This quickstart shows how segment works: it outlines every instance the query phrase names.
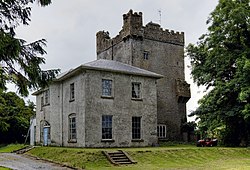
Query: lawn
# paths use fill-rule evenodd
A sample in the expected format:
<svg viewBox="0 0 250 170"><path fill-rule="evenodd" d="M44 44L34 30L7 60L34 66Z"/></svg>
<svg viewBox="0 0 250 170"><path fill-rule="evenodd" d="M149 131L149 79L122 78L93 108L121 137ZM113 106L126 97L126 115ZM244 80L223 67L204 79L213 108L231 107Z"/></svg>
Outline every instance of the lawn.
<svg viewBox="0 0 250 170"><path fill-rule="evenodd" d="M11 170L11 169L0 166L0 170Z"/></svg>
<svg viewBox="0 0 250 170"><path fill-rule="evenodd" d="M112 149L103 149L70 148L54 147L38 147L32 150L27 153L28 154L75 167L79 168L90 169L99 169L106 170L119 169L148 170L153 169L151 170L174 169L190 169L199 170L208 169L219 170L224 169L226 170L230 169L245 170L250 169L250 148L233 148L213 147L209 147L199 148L192 146L170 146L166 147L157 147L135 148L123 148L137 163L137 164L121 166L115 166L110 163L102 153L103 150L118 150L114 148Z"/></svg>
<svg viewBox="0 0 250 170"><path fill-rule="evenodd" d="M6 153L13 152L14 151L22 148L26 146L22 144L11 144L9 145L1 145L0 148L0 153ZM0 170L10 170L12 169L8 168L0 166Z"/></svg>
<svg viewBox="0 0 250 170"><path fill-rule="evenodd" d="M25 147L25 145L21 144L10 144L8 145L0 146L0 153L5 153L3 152L7 153L12 152L14 151Z"/></svg>

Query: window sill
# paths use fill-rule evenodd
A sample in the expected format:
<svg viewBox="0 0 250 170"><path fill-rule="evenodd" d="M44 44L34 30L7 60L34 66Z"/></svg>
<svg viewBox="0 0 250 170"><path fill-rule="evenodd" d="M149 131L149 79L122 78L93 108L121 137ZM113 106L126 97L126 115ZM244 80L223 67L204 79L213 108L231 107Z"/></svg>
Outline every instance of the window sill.
<svg viewBox="0 0 250 170"><path fill-rule="evenodd" d="M143 99L141 98L133 98L130 100L139 101L143 101Z"/></svg>
<svg viewBox="0 0 250 170"><path fill-rule="evenodd" d="M68 140L68 143L77 143L77 140L75 139L72 139Z"/></svg>
<svg viewBox="0 0 250 170"><path fill-rule="evenodd" d="M50 105L50 103L46 103L48 104L45 104L41 107L45 107Z"/></svg>
<svg viewBox="0 0 250 170"><path fill-rule="evenodd" d="M144 140L142 139L132 139L131 142L144 142Z"/></svg>
<svg viewBox="0 0 250 170"><path fill-rule="evenodd" d="M74 102L76 100L74 99L70 99L69 102Z"/></svg>
<svg viewBox="0 0 250 170"><path fill-rule="evenodd" d="M115 142L115 140L113 139L102 139L101 142Z"/></svg>
<svg viewBox="0 0 250 170"><path fill-rule="evenodd" d="M101 98L106 99L114 99L114 97L112 96L101 96Z"/></svg>

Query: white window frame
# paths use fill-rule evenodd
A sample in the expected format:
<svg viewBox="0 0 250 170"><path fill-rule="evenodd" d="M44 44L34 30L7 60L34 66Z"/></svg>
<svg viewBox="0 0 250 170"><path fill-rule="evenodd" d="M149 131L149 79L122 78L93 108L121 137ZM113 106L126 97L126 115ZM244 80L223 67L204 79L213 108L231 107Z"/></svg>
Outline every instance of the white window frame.
<svg viewBox="0 0 250 170"><path fill-rule="evenodd" d="M111 79L107 79L103 78L102 81L102 97L113 97L113 80Z"/></svg>
<svg viewBox="0 0 250 170"><path fill-rule="evenodd" d="M140 82L132 82L131 86L132 84L132 99L141 99L142 97L141 88L142 90L142 83Z"/></svg>
<svg viewBox="0 0 250 170"><path fill-rule="evenodd" d="M77 122L76 115L77 114L73 113L69 115L68 118L68 124L69 122L68 127L68 133L69 131L68 140L70 142L76 142L77 140Z"/></svg>
<svg viewBox="0 0 250 170"><path fill-rule="evenodd" d="M44 105L49 105L50 103L50 92L48 88L46 91L45 89L44 96Z"/></svg>
<svg viewBox="0 0 250 170"><path fill-rule="evenodd" d="M111 115L102 115L102 140L112 140L113 138L113 116Z"/></svg>
<svg viewBox="0 0 250 170"><path fill-rule="evenodd" d="M141 140L142 136L142 127L141 129L142 125L142 117L138 116L133 116L132 119L132 140ZM137 121L138 119L139 121L139 122Z"/></svg>

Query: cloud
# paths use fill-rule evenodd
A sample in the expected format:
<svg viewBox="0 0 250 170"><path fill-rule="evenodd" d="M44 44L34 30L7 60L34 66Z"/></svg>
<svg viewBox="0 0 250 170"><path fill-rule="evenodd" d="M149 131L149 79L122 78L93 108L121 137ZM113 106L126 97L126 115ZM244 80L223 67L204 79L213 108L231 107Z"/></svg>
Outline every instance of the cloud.
<svg viewBox="0 0 250 170"><path fill-rule="evenodd" d="M121 29L123 24L122 15L132 9L138 12L143 12L144 25L151 21L160 23L160 16L158 11L161 10L161 26L165 29L172 29L176 31L185 31L186 44L191 43L195 43L201 35L201 34L206 32L206 21L210 12L214 9L218 1L219 0L167 0L111 0L107 1L93 0L75 0L71 1L63 0L54 0L52 5L44 8L40 7L35 3L32 7L32 19L30 26L20 27L17 32L19 37L21 37L29 41L34 41L38 39L45 38L48 42L46 59L46 64L42 67L46 69L53 68L61 68L63 72L80 64L96 59L96 53L95 36L97 31L104 30L109 31L110 35L113 37L117 35ZM192 84L192 97L188 105L188 110L193 110L193 108L197 107L197 97L201 97L197 93L197 88ZM189 75L188 68L186 68L187 73L186 76L189 83L192 83Z"/></svg>

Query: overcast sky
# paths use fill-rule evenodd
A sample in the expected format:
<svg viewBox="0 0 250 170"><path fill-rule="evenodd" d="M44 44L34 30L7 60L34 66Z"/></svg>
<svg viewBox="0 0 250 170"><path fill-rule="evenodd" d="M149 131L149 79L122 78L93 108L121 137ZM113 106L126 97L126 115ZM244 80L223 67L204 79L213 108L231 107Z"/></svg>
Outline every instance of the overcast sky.
<svg viewBox="0 0 250 170"><path fill-rule="evenodd" d="M190 43L196 43L198 39L207 29L206 21L209 15L218 3L218 0L125 0L52 0L52 4L46 8L39 7L37 3L32 6L32 20L29 26L19 27L17 30L17 36L26 40L29 42L44 38L48 41L46 49L47 53L44 57L46 58L46 64L41 67L45 69L60 68L62 72L79 65L96 59L96 44L95 40L97 32L102 30L109 31L111 37L116 36L122 28L123 20L122 15L126 13L131 9L135 12L142 12L144 25L151 21L156 23L160 23L162 28L183 32L185 33L185 43L186 47ZM191 84L191 92L192 96L187 105L187 113L196 108L198 99L201 98L203 90L199 89L194 85L190 75L190 71L186 66L186 81ZM29 98L34 101L34 97ZM161 10L161 18L159 12Z"/></svg>

